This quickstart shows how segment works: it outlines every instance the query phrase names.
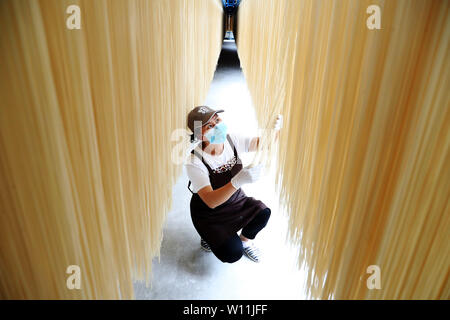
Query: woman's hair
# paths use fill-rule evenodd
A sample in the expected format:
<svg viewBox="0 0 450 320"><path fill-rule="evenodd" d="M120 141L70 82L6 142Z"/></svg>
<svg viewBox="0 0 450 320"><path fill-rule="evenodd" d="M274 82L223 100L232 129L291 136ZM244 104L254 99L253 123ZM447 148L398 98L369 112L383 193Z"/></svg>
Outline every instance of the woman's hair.
<svg viewBox="0 0 450 320"><path fill-rule="evenodd" d="M190 142L192 143L196 141L197 139L195 137L194 133L190 135Z"/></svg>

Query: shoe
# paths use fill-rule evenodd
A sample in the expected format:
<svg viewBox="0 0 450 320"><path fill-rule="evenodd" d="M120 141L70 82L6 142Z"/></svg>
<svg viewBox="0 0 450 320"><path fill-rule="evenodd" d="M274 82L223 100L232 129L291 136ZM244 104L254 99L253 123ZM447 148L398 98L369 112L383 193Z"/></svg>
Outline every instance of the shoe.
<svg viewBox="0 0 450 320"><path fill-rule="evenodd" d="M243 248L243 251L246 256L251 260L255 262L259 262L260 260L260 253L259 249L255 246L253 242L249 242L251 243L247 246Z"/></svg>
<svg viewBox="0 0 450 320"><path fill-rule="evenodd" d="M211 248L210 247L206 242L205 240L201 239L200 246L201 244L201 247L204 251L211 252Z"/></svg>

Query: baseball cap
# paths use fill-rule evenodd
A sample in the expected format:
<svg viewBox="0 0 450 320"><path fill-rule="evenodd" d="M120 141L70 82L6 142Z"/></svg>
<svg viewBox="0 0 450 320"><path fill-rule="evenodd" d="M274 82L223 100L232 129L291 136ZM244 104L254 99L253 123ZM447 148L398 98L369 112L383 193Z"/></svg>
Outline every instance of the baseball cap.
<svg viewBox="0 0 450 320"><path fill-rule="evenodd" d="M189 112L187 119L187 125L190 130L194 133L194 125L198 125L194 122L198 121L201 122L201 126L202 126L209 122L213 116L217 113L224 112L224 110L223 109L217 110L215 110L207 106L198 106Z"/></svg>

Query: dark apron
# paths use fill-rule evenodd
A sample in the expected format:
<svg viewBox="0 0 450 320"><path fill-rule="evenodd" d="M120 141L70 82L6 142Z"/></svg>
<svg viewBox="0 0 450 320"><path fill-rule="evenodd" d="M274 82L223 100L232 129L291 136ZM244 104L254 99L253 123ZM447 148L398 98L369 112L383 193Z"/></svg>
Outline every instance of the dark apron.
<svg viewBox="0 0 450 320"><path fill-rule="evenodd" d="M250 222L259 212L268 207L261 201L247 196L241 188L240 188L225 202L213 209L209 208L203 201L198 194L189 189L190 182L189 180L188 188L193 194L190 203L191 216L193 224L199 234L213 249L218 247ZM242 168L242 163L238 156L236 149L229 135L227 135L227 139L234 151L234 158L230 164L221 170L213 171L196 150L191 150L204 164L208 170L211 184L213 190L220 188L229 182Z"/></svg>

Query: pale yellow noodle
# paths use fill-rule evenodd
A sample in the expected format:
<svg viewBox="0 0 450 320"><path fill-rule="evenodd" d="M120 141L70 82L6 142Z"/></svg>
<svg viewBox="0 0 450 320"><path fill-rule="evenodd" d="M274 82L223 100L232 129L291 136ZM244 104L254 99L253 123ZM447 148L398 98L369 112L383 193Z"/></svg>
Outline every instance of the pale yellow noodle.
<svg viewBox="0 0 450 320"><path fill-rule="evenodd" d="M449 2L444 0L284 0L243 0L238 11L237 46L242 68L256 109L260 127L266 128L279 112L284 115L284 127L281 132L278 151L274 154L271 138L263 139L259 159L278 158L277 173L281 202L290 217L289 238L300 247L299 264L306 263L308 267L308 293L312 298L365 299L450 299L449 273L450 259L449 163L450 125L449 51L450 25ZM378 5L381 10L381 30L369 30L366 26L368 5ZM379 265L381 273L381 289L368 289L366 282L369 276L366 268L371 265ZM284 92L282 102L278 96L280 91Z"/></svg>
<svg viewBox="0 0 450 320"><path fill-rule="evenodd" d="M18 0L0 1L0 102L0 298L29 299L52 299L95 298L100 299L133 298L133 279L151 280L151 261L159 252L164 221L172 202L172 186L181 172L181 164L172 162L172 150L181 138L188 142L186 134L177 141L170 141L173 130L186 127L186 114L192 107L203 103L214 73L221 47L223 10L220 0L108 0ZM66 29L66 8L73 4L79 5L81 12L81 30ZM68 265L78 265L81 269L81 290L69 290L66 285Z"/></svg>

